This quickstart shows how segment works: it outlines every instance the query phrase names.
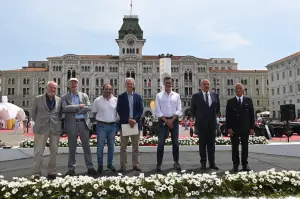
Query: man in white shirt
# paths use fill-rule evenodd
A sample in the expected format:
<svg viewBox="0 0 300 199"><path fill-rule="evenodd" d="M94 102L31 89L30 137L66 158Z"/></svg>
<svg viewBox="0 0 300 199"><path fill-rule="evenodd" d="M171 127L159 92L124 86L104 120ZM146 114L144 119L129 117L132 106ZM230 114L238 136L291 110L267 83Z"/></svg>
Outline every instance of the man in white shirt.
<svg viewBox="0 0 300 199"><path fill-rule="evenodd" d="M177 93L172 91L172 77L165 77L163 81L164 81L165 91L160 92L156 95L155 108L155 114L158 119L159 117L159 131L158 135L157 158L157 166L156 170L159 172L163 171L161 168L164 152L165 139L169 136L169 131L171 132L172 146L173 158L174 162L174 166L173 166L175 170L181 170L181 167L179 163L179 145L178 141L179 133L179 124L178 119L182 114L181 102L180 95Z"/></svg>
<svg viewBox="0 0 300 199"><path fill-rule="evenodd" d="M108 151L107 162L107 168L115 173L116 169L113 165L114 148L115 138L115 134L117 130L117 113L116 109L117 105L117 98L112 95L112 89L111 85L107 83L103 87L103 95L95 99L92 108L92 112L96 114L97 126L96 124L97 140L97 147L98 169L98 173L102 173L103 169L103 150L107 140Z"/></svg>

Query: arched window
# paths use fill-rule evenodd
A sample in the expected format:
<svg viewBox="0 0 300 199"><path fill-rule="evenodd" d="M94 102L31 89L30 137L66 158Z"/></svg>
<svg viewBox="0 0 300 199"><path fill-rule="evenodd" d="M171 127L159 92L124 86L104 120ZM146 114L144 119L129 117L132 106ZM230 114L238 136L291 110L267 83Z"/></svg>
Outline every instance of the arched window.
<svg viewBox="0 0 300 199"><path fill-rule="evenodd" d="M113 79L110 79L110 85L114 86L113 85Z"/></svg>
<svg viewBox="0 0 300 199"><path fill-rule="evenodd" d="M230 85L230 80L228 79L227 81L227 85Z"/></svg>
<svg viewBox="0 0 300 199"><path fill-rule="evenodd" d="M30 83L30 79L28 78L26 82L28 85Z"/></svg>
<svg viewBox="0 0 300 199"><path fill-rule="evenodd" d="M123 48L122 51L123 54L125 54L125 48Z"/></svg>
<svg viewBox="0 0 300 199"><path fill-rule="evenodd" d="M26 78L23 79L23 84L26 84Z"/></svg>
<svg viewBox="0 0 300 199"><path fill-rule="evenodd" d="M132 49L131 48L129 49L130 53L132 53Z"/></svg>
<svg viewBox="0 0 300 199"><path fill-rule="evenodd" d="M114 80L114 85L117 86L117 79Z"/></svg>
<svg viewBox="0 0 300 199"><path fill-rule="evenodd" d="M8 84L11 84L11 79L9 78L8 80Z"/></svg>
<svg viewBox="0 0 300 199"><path fill-rule="evenodd" d="M59 66L59 71L61 71L61 66Z"/></svg>
<svg viewBox="0 0 300 199"><path fill-rule="evenodd" d="M85 71L88 71L88 67L86 65L85 67Z"/></svg>
<svg viewBox="0 0 300 199"><path fill-rule="evenodd" d="M87 77L86 81L86 85L89 85L89 79Z"/></svg>
<svg viewBox="0 0 300 199"><path fill-rule="evenodd" d="M56 82L56 78L54 78L53 81Z"/></svg>
<svg viewBox="0 0 300 199"><path fill-rule="evenodd" d="M98 72L98 66L95 67L95 72Z"/></svg>
<svg viewBox="0 0 300 199"><path fill-rule="evenodd" d="M233 85L233 79L231 79L231 85Z"/></svg>
<svg viewBox="0 0 300 199"><path fill-rule="evenodd" d="M99 86L99 79L97 77L96 82L96 86Z"/></svg>
<svg viewBox="0 0 300 199"><path fill-rule="evenodd" d="M104 66L102 66L102 72L104 72Z"/></svg>
<svg viewBox="0 0 300 199"><path fill-rule="evenodd" d="M13 78L12 80L12 84L15 84L15 79Z"/></svg>
<svg viewBox="0 0 300 199"><path fill-rule="evenodd" d="M192 72L190 72L189 75L189 80L192 80Z"/></svg>
<svg viewBox="0 0 300 199"><path fill-rule="evenodd" d="M100 80L101 86L104 85L104 79L102 79Z"/></svg>
<svg viewBox="0 0 300 199"><path fill-rule="evenodd" d="M84 66L82 66L82 71L84 71Z"/></svg>
<svg viewBox="0 0 300 199"><path fill-rule="evenodd" d="M139 49L137 47L136 52L138 55L139 53Z"/></svg>
<svg viewBox="0 0 300 199"><path fill-rule="evenodd" d="M133 53L135 53L135 49L133 47L132 52Z"/></svg>
<svg viewBox="0 0 300 199"><path fill-rule="evenodd" d="M60 83L60 78L58 78L58 85L60 85L61 81Z"/></svg>
<svg viewBox="0 0 300 199"><path fill-rule="evenodd" d="M128 55L129 53L129 49L127 47L126 52Z"/></svg>
<svg viewBox="0 0 300 199"><path fill-rule="evenodd" d="M56 66L53 66L53 70L54 72L56 68L54 67Z"/></svg>
<svg viewBox="0 0 300 199"><path fill-rule="evenodd" d="M85 83L85 79L83 77L82 79L82 85L86 84Z"/></svg>

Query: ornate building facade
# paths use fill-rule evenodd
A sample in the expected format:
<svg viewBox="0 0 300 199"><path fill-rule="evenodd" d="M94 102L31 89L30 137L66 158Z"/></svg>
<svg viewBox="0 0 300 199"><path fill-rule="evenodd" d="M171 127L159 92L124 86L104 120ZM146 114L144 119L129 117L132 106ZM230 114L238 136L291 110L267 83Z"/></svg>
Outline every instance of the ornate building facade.
<svg viewBox="0 0 300 199"><path fill-rule="evenodd" d="M280 105L289 104L295 104L296 117L300 117L300 51L291 55L276 61L267 65L269 81L270 82L269 91L270 107L271 117L281 117L280 110Z"/></svg>
<svg viewBox="0 0 300 199"><path fill-rule="evenodd" d="M50 80L56 81L58 85L57 94L61 95L67 92L67 82L69 78L74 77L78 78L80 82L80 90L88 94L92 101L102 93L102 85L108 81L113 87L114 96L125 91L125 78L130 77L135 78L135 90L143 96L145 109L150 111L149 104L160 90L159 67L159 56L143 55L143 47L146 41L143 36L143 32L139 24L137 16L124 16L122 27L116 40L119 47L119 55L80 55L70 54L54 57L48 57L46 61L29 61L27 66L17 70L8 70L2 72L2 94L8 96L9 101L14 103L22 107L30 112L32 103L35 96L45 92L45 84ZM267 109L268 105L268 79L266 70L238 70L237 65L234 58L215 58L205 59L192 56L175 56L172 57L172 76L174 80L174 90L181 95L183 109L187 114L190 103L192 94L200 90L200 81L205 78L210 79L212 89L219 94L221 102L221 112L224 113L227 99L234 97L234 83L241 82L246 86L245 95L252 96L256 110L263 111Z"/></svg>

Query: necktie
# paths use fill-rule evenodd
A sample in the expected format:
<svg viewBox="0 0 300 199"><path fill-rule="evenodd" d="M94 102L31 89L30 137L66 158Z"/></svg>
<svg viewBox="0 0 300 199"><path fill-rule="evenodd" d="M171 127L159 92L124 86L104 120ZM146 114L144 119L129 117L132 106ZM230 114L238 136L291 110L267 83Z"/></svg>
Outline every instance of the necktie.
<svg viewBox="0 0 300 199"><path fill-rule="evenodd" d="M238 101L240 106L242 105L241 98L239 97Z"/></svg>
<svg viewBox="0 0 300 199"><path fill-rule="evenodd" d="M208 106L209 106L208 95L206 92L205 97L205 101Z"/></svg>

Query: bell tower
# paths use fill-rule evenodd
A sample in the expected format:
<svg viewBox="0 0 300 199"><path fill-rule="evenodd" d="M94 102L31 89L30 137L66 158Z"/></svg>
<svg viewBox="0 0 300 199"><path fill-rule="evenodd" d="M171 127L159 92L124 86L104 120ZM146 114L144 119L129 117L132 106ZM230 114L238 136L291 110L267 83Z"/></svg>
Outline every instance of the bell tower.
<svg viewBox="0 0 300 199"><path fill-rule="evenodd" d="M123 23L118 33L118 39L116 39L117 44L118 42L119 50L119 55L120 59L124 59L129 58L140 60L142 57L142 53L144 44L146 41L143 37L143 31L140 26L139 24L139 20L137 15L125 15L123 19Z"/></svg>

